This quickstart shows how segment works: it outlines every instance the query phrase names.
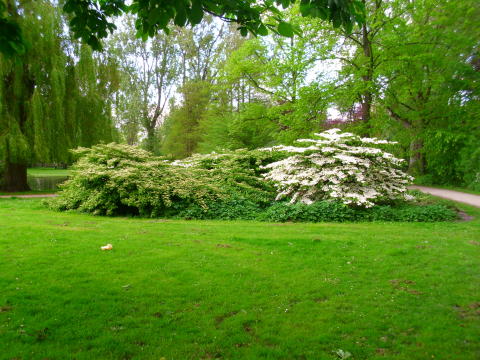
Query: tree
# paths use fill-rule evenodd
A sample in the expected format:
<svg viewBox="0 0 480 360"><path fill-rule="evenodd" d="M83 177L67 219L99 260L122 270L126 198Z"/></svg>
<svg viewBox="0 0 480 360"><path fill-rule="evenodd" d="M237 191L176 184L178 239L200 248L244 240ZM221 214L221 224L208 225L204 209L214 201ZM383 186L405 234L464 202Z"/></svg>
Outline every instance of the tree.
<svg viewBox="0 0 480 360"><path fill-rule="evenodd" d="M208 15L195 30L184 28L175 28L175 37L179 39L177 43L177 51L180 56L180 72L181 80L179 86L179 93L182 97L179 105L173 107L162 130L162 152L172 157L181 158L191 155L197 148L197 144L201 138L199 130L200 123L205 116L212 98L213 90L217 81L217 73L225 56L225 42L224 35L226 31L224 24L213 21L212 17Z"/></svg>
<svg viewBox="0 0 480 360"><path fill-rule="evenodd" d="M138 116L140 125L146 136L146 149L155 153L158 149L156 135L156 131L168 111L167 106L170 99L174 94L180 68L177 62L177 37L172 35L158 34L151 39L145 42L135 37L133 23L131 18L127 18L126 29L116 34L110 42L111 50L120 59L123 72L123 90L120 98L117 98L117 118L131 119L128 123L134 127L134 121L131 117Z"/></svg>
<svg viewBox="0 0 480 360"><path fill-rule="evenodd" d="M4 186L6 190L12 191L28 189L26 170L27 163L32 157L33 150L39 158L51 159L55 150L51 143L53 127L57 130L62 131L57 125L58 118L48 116L49 105L53 105L55 111L61 111L63 99L62 92L64 88L63 73L64 54L60 49L60 39L56 36L59 25L54 13L54 9L43 2L24 6L13 1L9 1L6 6L11 14L17 14L19 27L33 29L30 33L23 32L29 41L36 41L38 48L37 52L26 53L15 60L0 57L0 86L1 92L0 101L1 105L0 128L0 155L5 167ZM39 57L49 52L48 61L38 63ZM25 14L22 18L18 16L21 11ZM33 14L42 18L41 23Z"/></svg>
<svg viewBox="0 0 480 360"><path fill-rule="evenodd" d="M480 14L480 7L477 1L464 1L460 4L451 0L437 1L423 0L406 7L400 20L384 39L383 51L388 54L390 61L381 67L384 78L384 95L380 101L392 121L397 122L409 136L410 159L409 171L417 175L423 175L427 170L441 182L449 181L458 182L461 176L458 172L460 159L459 154L470 136L475 134L475 118L478 122L478 114L469 111L470 104L478 101L478 87L479 75L470 61L478 45L479 38L475 39L472 34L478 33L478 18ZM462 23L457 22L457 18L462 18Z"/></svg>
<svg viewBox="0 0 480 360"><path fill-rule="evenodd" d="M173 108L169 116L166 121L164 131L164 137L162 140L162 153L167 156L173 158L184 158L191 155L195 150L200 139L199 124L206 111L211 96L210 86L207 82L201 81L189 81L180 88L183 99L181 105Z"/></svg>
<svg viewBox="0 0 480 360"><path fill-rule="evenodd" d="M116 27L112 19L126 13L133 13L136 17L136 26L138 33L145 39L156 34L160 30L169 31L168 24L172 21L179 26L199 24L205 14L213 15L229 22L235 22L239 24L239 29L244 36L249 32L257 35L266 35L269 29L274 32L287 36L293 33L293 28L289 24L282 21L280 7L286 8L293 4L296 0L265 0L260 2L253 0L237 1L213 0L201 0L172 2L164 0L134 1L129 6L127 0L87 0L66 0L64 4L64 11L71 17L70 26L76 37L80 38L97 50L102 48L100 40L106 38ZM302 0L302 15L322 18L331 22L337 27L343 25L346 29L351 29L354 23L362 21L363 8L360 0L323 1L313 0ZM18 22L18 13L13 12L11 7L2 0L0 4L0 53L7 55L19 55L25 52L27 43L24 38ZM269 14L268 21L265 21L265 14Z"/></svg>
<svg viewBox="0 0 480 360"><path fill-rule="evenodd" d="M317 20L299 17L299 8L292 8L285 16L301 32L302 36L293 35L290 39L276 35L262 39L255 38L246 40L230 53L223 67L219 81L225 96L216 97L225 104L224 97L230 97L230 108L224 105L218 113L233 112L238 113L223 117L229 119L228 138L230 138L229 146L248 147L264 146L274 141L290 142L320 129L321 122L325 119L326 106L325 95L314 76L319 74L315 68L325 43L317 35ZM202 148L207 149L216 142L208 129L212 129L212 134L220 128L215 122L223 121L221 116L214 116L215 120L206 118L202 127L207 133L202 142ZM264 142L260 144L257 135L261 134Z"/></svg>
<svg viewBox="0 0 480 360"><path fill-rule="evenodd" d="M58 10L47 1L25 2L12 1L8 3L9 11L19 13L18 23L27 42L35 45L35 50L29 49L21 56L10 58L0 55L0 162L5 167L3 186L8 191L19 191L28 189L26 167L33 162L56 163L66 163L69 159L68 149L74 146L82 145L89 146L101 139L112 140L111 119L106 98L108 93L114 90L104 68L100 77L97 71L99 65L92 57L91 49L84 45L80 52L76 52L77 45L69 41L63 32L64 22Z"/></svg>

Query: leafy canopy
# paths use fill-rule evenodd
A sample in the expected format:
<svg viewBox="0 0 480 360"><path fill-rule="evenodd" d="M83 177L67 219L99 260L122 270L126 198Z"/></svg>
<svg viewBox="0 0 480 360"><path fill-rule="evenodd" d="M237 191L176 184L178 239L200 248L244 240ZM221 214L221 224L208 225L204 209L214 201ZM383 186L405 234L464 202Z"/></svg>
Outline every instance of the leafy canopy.
<svg viewBox="0 0 480 360"><path fill-rule="evenodd" d="M89 44L95 49L101 49L100 40L105 37L116 28L112 18L117 17L124 13L133 13L136 19L137 36L146 39L161 30L168 32L170 22L180 26L199 24L205 14L210 14L220 18L225 21L238 23L238 29L245 37L249 32L255 35L267 35L269 30L284 36L291 37L296 31L294 27L282 19L281 8L286 9L296 2L295 0L240 0L236 1L228 0L133 0L129 6L125 0L65 0L64 11L71 15L70 26L76 37L80 38ZM361 22L363 18L363 3L359 0L301 0L301 15L306 16L317 17L330 22L336 27L343 26L349 31L355 22Z"/></svg>
<svg viewBox="0 0 480 360"><path fill-rule="evenodd" d="M16 54L23 54L25 51L25 42L19 25L13 20L11 16L7 16L7 7L3 0L0 0L0 53L9 55Z"/></svg>

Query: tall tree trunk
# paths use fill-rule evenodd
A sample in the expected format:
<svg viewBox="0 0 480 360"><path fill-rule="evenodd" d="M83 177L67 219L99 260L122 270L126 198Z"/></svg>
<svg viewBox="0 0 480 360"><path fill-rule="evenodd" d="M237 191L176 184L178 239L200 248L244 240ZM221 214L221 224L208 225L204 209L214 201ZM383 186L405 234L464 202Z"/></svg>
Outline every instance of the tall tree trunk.
<svg viewBox="0 0 480 360"><path fill-rule="evenodd" d="M13 117L19 130L23 136L26 132L29 107L30 102L32 98L35 87L35 83L29 72L27 64L22 64L15 67L3 78L5 88L6 108L6 113ZM26 191L30 190L27 181L27 169L26 158L23 163L11 162L10 154L12 153L8 145L5 154L5 170L3 182L3 189L9 192ZM18 95L15 85L17 78L22 85L21 91ZM21 141L17 136L16 141Z"/></svg>
<svg viewBox="0 0 480 360"><path fill-rule="evenodd" d="M411 140L410 147L410 155L408 172L413 175L423 175L425 171L425 163L423 153L423 139L415 137Z"/></svg>
<svg viewBox="0 0 480 360"><path fill-rule="evenodd" d="M153 153L155 153L156 148L156 144L155 129L156 128L148 126L150 127L147 127L146 150L147 150Z"/></svg>
<svg viewBox="0 0 480 360"><path fill-rule="evenodd" d="M27 166L23 164L17 164L11 163L7 161L5 169L3 189L4 191L11 192L27 191L30 190L27 181Z"/></svg>
<svg viewBox="0 0 480 360"><path fill-rule="evenodd" d="M362 93L361 98L361 118L364 123L368 123L371 117L371 107L373 98L372 93L370 89L371 83L373 79L373 60L372 45L370 40L367 25L366 23L362 25L362 44L364 55L368 60L366 66L365 73L362 77L364 83L365 89Z"/></svg>

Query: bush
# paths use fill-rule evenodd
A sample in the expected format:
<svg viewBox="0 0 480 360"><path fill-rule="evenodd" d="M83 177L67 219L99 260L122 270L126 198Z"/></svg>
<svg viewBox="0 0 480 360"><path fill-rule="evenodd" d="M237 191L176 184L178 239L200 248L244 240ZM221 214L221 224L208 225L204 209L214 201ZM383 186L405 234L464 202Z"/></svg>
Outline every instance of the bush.
<svg viewBox="0 0 480 360"><path fill-rule="evenodd" d="M275 188L272 182L266 180L261 176L266 173L265 166L284 157L282 153L273 153L269 151L251 150L240 149L235 151L219 154L215 153L205 154L196 154L183 160L179 160L172 162L172 166L178 166L191 169L201 169L209 171L222 179L222 183L229 195L229 198L234 200L241 199L248 199L252 202L264 206L270 203L273 199L275 195Z"/></svg>
<svg viewBox="0 0 480 360"><path fill-rule="evenodd" d="M265 166L269 171L264 178L275 182L278 189L277 200L285 198L290 199L291 203L300 202L308 204L323 200L337 200L347 205L369 207L399 199L411 199L406 193L406 186L414 179L401 170L404 160L395 158L392 154L372 146L379 146L393 144L387 141L370 138L361 138L356 135L348 133L340 133L340 129L332 129L316 135L318 139L305 139L297 140L302 146L276 146L267 150L288 153L289 157Z"/></svg>
<svg viewBox="0 0 480 360"><path fill-rule="evenodd" d="M359 222L378 221L401 222L424 222L451 221L457 218L456 212L447 206L439 204L425 205L404 205L396 206L390 205L376 206L369 208L352 208L340 202L320 201L309 205L302 203L275 202L270 207L262 208L254 203L243 200L230 200L218 202L209 207L206 211L197 206L192 206L170 215L174 218L203 220L207 219L228 220L252 220L274 222Z"/></svg>
<svg viewBox="0 0 480 360"><path fill-rule="evenodd" d="M324 222L367 221L439 221L455 219L455 213L446 206L428 203L424 206L406 205L403 192L401 197L391 201L391 205L375 206L368 208L347 204L338 199L331 201L316 201L311 204L275 202L276 189L271 182L263 178L272 167L268 164L275 164L290 156L283 151L250 151L242 150L221 154L196 155L181 161L171 162L134 147L114 143L98 145L90 149L81 148L73 151L80 158L73 167L71 177L61 187L60 197L50 200L50 207L60 210L77 210L102 215L133 215L191 219L256 220L281 222L290 221ZM318 158L315 152L310 160Z"/></svg>
<svg viewBox="0 0 480 360"><path fill-rule="evenodd" d="M51 201L51 207L60 210L76 209L102 215L110 215L129 214L155 217L160 216L169 216L191 209L201 209L205 212L216 203L231 199L252 199L259 204L270 202L274 192L273 187L256 175L256 170L244 165L253 160L244 154L213 155L193 158L183 163L177 162L173 163L131 146L113 144L97 145L90 149L80 148L73 152L80 157L74 166L70 179L61 186L61 192L58 198Z"/></svg>

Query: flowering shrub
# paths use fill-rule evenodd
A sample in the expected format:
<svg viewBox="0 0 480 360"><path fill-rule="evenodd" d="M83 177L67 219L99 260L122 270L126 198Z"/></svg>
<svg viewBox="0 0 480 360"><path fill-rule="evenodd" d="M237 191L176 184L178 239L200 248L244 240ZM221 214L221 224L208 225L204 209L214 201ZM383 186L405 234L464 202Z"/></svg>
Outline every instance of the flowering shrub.
<svg viewBox="0 0 480 360"><path fill-rule="evenodd" d="M292 156L293 151L298 158L305 156L309 162L315 164L313 175L324 170L317 163L326 162L324 168L331 172L335 168L353 178L348 182L324 181L328 185L353 186L357 189L362 187L354 182L363 175L367 179L380 179L380 175L373 176L380 169L397 175L397 169L378 164L400 165L400 161L380 150L362 147L357 144L372 143L371 139L357 139L351 135L339 134L340 141L336 143L322 136L319 140L301 140L307 147L277 147L273 149L248 151L242 150L221 154L195 155L184 160L171 162L134 147L119 144L97 145L90 149L81 148L74 151L80 158L73 167L70 179L63 185L59 197L49 201L52 208L60 210L76 209L96 214L109 215L125 214L193 219L246 219L266 221L307 221L311 222L326 221L439 221L455 219L455 212L444 206L430 204L420 206L415 204L407 205L402 201L390 206L377 206L367 209L346 205L344 199L333 197L307 205L298 194L294 205L283 201L274 202L277 191L269 179L279 164L285 164ZM359 169L358 163L365 164L371 160L370 169L376 169L372 174L363 174ZM346 156L360 159L354 168L351 158L345 166ZM333 156L333 162L318 149L323 149ZM399 197L405 199L404 191L398 191ZM297 192L302 191L303 186L297 186ZM313 193L308 189L307 194Z"/></svg>
<svg viewBox="0 0 480 360"><path fill-rule="evenodd" d="M274 181L278 190L276 201L288 197L291 203L300 202L307 204L322 200L338 200L345 204L363 207L371 207L378 203L399 199L409 200L411 196L406 194L406 186L414 179L400 169L404 160L396 158L391 154L373 145L385 145L394 143L374 138L363 138L350 133L341 133L339 129L332 129L315 135L318 139L298 139L299 146L277 146L263 150L267 151L288 153L288 157L264 166L269 172L264 175L265 179Z"/></svg>
<svg viewBox="0 0 480 360"><path fill-rule="evenodd" d="M51 201L51 206L60 210L77 209L82 211L108 215L121 214L138 214L146 216L163 216L171 207L193 203L203 208L207 208L207 204L226 196L225 192L215 182L215 178L202 169L188 169L170 166L168 162L160 158L156 158L147 152L132 146L116 144L101 144L88 149L81 148L73 152L81 157L74 166L70 179L61 186L62 190L59 197Z"/></svg>
<svg viewBox="0 0 480 360"><path fill-rule="evenodd" d="M81 148L73 151L79 158L72 171L70 179L61 186L62 190L59 197L51 201L51 207L60 210L77 209L82 211L105 215L128 214L139 214L145 216L168 216L177 214L191 208L206 212L209 208L230 199L249 200L264 207L273 200L275 189L256 174L262 163L259 154L242 151L225 154L198 155L183 161L170 162L135 147L113 143L97 145L89 149ZM259 165L249 166L251 162Z"/></svg>

